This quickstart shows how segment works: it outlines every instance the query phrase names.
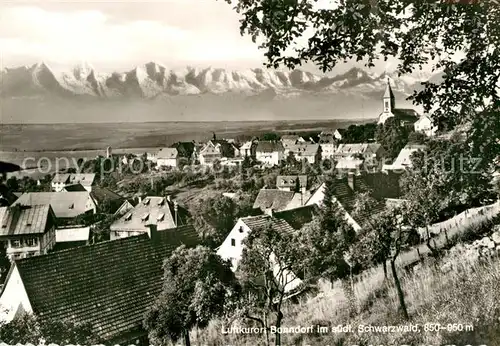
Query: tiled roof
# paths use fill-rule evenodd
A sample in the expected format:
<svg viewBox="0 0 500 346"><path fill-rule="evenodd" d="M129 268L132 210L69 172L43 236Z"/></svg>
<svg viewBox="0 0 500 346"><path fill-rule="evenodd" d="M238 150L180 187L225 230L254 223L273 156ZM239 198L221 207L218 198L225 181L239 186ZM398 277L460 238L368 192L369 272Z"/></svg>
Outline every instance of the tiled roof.
<svg viewBox="0 0 500 346"><path fill-rule="evenodd" d="M294 153L296 157L311 156L313 156L317 154L319 149L319 144L305 143L298 143L294 145L293 145L288 148L290 152Z"/></svg>
<svg viewBox="0 0 500 346"><path fill-rule="evenodd" d="M297 135L282 135L281 138L281 140L298 140L299 138L299 136Z"/></svg>
<svg viewBox="0 0 500 346"><path fill-rule="evenodd" d="M271 141L259 141L257 145L257 147L256 151L259 152L275 152L275 151L279 152L283 152L284 150L283 144L281 142Z"/></svg>
<svg viewBox="0 0 500 346"><path fill-rule="evenodd" d="M81 191L79 192L87 191L84 186L79 183L77 184L69 185L64 187L63 190L67 191L68 192L76 192Z"/></svg>
<svg viewBox="0 0 500 346"><path fill-rule="evenodd" d="M319 211L319 207L315 204L307 206L304 206L297 208L279 212L274 213L273 216L276 218L285 220L292 227L297 230L302 228L306 224L310 222L318 215Z"/></svg>
<svg viewBox="0 0 500 346"><path fill-rule="evenodd" d="M119 201L123 201L126 199L125 198L113 191L108 188L104 187L96 186L92 188L91 196L99 203L101 203L105 200Z"/></svg>
<svg viewBox="0 0 500 346"><path fill-rule="evenodd" d="M340 155L347 154L351 155L358 154L364 155L367 154L376 154L379 150L381 148L381 144L377 143L358 143L354 144L340 144L337 149L337 154L342 154Z"/></svg>
<svg viewBox="0 0 500 346"><path fill-rule="evenodd" d="M362 166L364 161L359 159L343 158L339 159L336 165L336 169L358 169Z"/></svg>
<svg viewBox="0 0 500 346"><path fill-rule="evenodd" d="M19 206L15 207L0 207L0 236L7 236L29 234L43 234L47 229L47 225L49 221L49 218L54 217L51 209L49 205L37 205L29 207L23 207Z"/></svg>
<svg viewBox="0 0 500 346"><path fill-rule="evenodd" d="M140 332L144 313L162 291L163 262L179 245L196 246L199 241L195 229L191 226L184 226L179 228L157 232L158 239L149 239L147 234L70 249L45 255L22 259L15 262L25 287L34 312L41 316L60 320L67 319L77 322L88 322L93 324L93 331L103 339L120 342L120 336L136 329Z"/></svg>
<svg viewBox="0 0 500 346"><path fill-rule="evenodd" d="M158 152L157 157L157 159L173 159L177 158L178 154L178 152L176 148L163 148Z"/></svg>
<svg viewBox="0 0 500 346"><path fill-rule="evenodd" d="M301 187L306 187L307 185L307 175L284 176L283 176L279 175L281 176L277 176L276 186L281 187L289 187L294 188L296 183L297 178L299 179L299 183Z"/></svg>
<svg viewBox="0 0 500 346"><path fill-rule="evenodd" d="M426 149L426 145L418 145L412 144L414 145L408 145L403 148L398 155L395 160L392 166L397 167L404 167L411 166L411 155L415 152L422 150L422 151Z"/></svg>
<svg viewBox="0 0 500 346"><path fill-rule="evenodd" d="M147 230L146 224L157 224L159 229L167 229L175 227L175 216L173 208L173 203L168 201L165 197L147 196L131 210L126 213L119 219L114 222L110 227L111 230L116 231L130 231ZM183 213L184 209L178 206L178 224L184 224L186 217L185 213Z"/></svg>
<svg viewBox="0 0 500 346"><path fill-rule="evenodd" d="M319 143L322 144L335 144L336 142L336 140L334 136L330 134L321 134L319 138Z"/></svg>
<svg viewBox="0 0 500 346"><path fill-rule="evenodd" d="M255 216L242 218L242 221L253 231L264 228L269 226L273 228L273 230L277 231L281 233L294 233L294 228L288 224L285 220L272 217L268 215L261 215L259 216Z"/></svg>
<svg viewBox="0 0 500 346"><path fill-rule="evenodd" d="M57 218L72 218L82 214L89 210L87 207L87 203L91 197L89 192L85 191L86 192L32 192L23 194L13 205L26 205L31 206L35 205L50 204Z"/></svg>
<svg viewBox="0 0 500 346"><path fill-rule="evenodd" d="M93 173L76 173L72 174L56 174L53 179L52 182L56 183L73 184L78 184L78 183L84 186L91 186L93 183L95 179L95 174Z"/></svg>
<svg viewBox="0 0 500 346"><path fill-rule="evenodd" d="M261 209L263 212L267 209L272 209L276 211L284 210L287 206L292 200L294 196L294 191L284 191L276 189L261 189L258 194L253 206L254 209Z"/></svg>

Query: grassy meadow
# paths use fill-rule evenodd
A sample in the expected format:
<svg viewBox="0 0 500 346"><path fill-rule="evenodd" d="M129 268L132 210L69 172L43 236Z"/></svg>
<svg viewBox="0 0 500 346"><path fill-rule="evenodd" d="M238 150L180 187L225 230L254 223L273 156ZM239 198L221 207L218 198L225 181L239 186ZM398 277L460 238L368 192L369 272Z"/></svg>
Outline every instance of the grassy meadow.
<svg viewBox="0 0 500 346"><path fill-rule="evenodd" d="M303 298L298 304L289 304L284 311L285 321L283 326L308 326L312 324L325 326L352 325L352 333L336 333L282 334L282 345L334 345L338 346L363 345L500 345L500 286L500 274L499 257L471 268L466 262L461 263L458 270L444 273L431 263L424 264L417 270L411 273L399 271L410 316L410 321L403 321L398 311L398 297L390 274L386 281L381 267L372 269L355 280L354 287L358 310L357 315L349 317L349 307L344 291L339 283L333 285L326 283L319 285L319 292ZM216 321L206 330L192 332L193 344L212 345L264 345L264 334L221 334L222 327L229 327L228 321ZM419 324L420 332L368 333L358 333L358 325L393 326L406 324ZM439 331L423 331L426 323L440 324L444 329ZM249 326L245 320L241 326Z"/></svg>

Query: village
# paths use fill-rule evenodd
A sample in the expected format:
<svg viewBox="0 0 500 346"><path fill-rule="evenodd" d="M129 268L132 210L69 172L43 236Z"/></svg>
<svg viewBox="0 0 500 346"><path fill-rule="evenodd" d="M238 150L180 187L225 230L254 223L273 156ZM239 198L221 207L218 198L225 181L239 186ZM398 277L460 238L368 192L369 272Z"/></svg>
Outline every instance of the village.
<svg viewBox="0 0 500 346"><path fill-rule="evenodd" d="M213 136L205 143L179 142L141 156L113 154L112 148L107 148L105 157L82 163L78 169L68 169L37 181L5 179L0 188L0 240L5 244L0 301L2 320L7 323L26 313L57 320L92 324L92 332L104 344L148 344L148 334L144 327L144 315L163 290L163 262L180 246L191 248L201 245L207 246L230 265L232 271L237 272L245 252L245 238L267 227L280 234L297 234L322 218L325 209L335 208L356 234L363 234L374 215L388 215L402 206L407 207L408 189L414 174L422 174L423 164L432 143L460 141L460 133L441 133L428 115L419 115L415 110L398 108L389 80L385 90L380 92L381 110L377 123L353 126L343 129L329 129L305 135L267 133L244 142ZM481 197L452 211L429 216L423 211L412 225L418 238L401 251L396 265L405 268L419 264L426 254L447 247L463 228L478 227L495 218L498 212L497 199ZM297 273L292 266L278 270L275 258L272 270L282 283L282 298L298 297L309 289L310 279L307 274ZM426 196L411 202L416 209ZM492 248L500 249L500 242L492 242ZM385 266L390 256L377 262Z"/></svg>

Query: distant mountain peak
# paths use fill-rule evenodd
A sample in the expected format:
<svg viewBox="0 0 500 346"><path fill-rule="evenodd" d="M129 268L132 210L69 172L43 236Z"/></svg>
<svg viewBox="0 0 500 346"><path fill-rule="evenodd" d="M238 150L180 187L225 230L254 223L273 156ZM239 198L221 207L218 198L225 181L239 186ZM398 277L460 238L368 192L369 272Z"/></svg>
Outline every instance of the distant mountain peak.
<svg viewBox="0 0 500 346"><path fill-rule="evenodd" d="M65 71L55 71L42 61L29 68L5 68L2 72L3 83L0 87L1 97L22 97L37 94L45 96L55 93L59 96L70 97L89 96L104 99L119 97L130 98L154 99L179 95L192 95L206 93L218 95L228 93L241 93L251 95L265 95L264 99L299 97L306 94L359 94L371 98L383 93L387 77L391 78L391 84L395 92L409 95L416 84L429 78L429 75L404 76L400 78L384 73L378 76L361 68L355 67L333 77L323 77L299 68L291 71L285 70L269 70L259 67L250 69L234 70L210 66L204 68L188 66L173 70L158 62L151 61L126 72L99 73L89 62L83 62Z"/></svg>

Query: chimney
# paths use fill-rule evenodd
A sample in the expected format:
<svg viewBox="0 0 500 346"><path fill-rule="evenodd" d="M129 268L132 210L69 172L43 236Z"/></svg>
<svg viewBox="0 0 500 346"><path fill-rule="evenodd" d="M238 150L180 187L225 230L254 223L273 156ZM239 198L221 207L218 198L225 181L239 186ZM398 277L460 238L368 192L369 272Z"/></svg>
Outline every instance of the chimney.
<svg viewBox="0 0 500 346"><path fill-rule="evenodd" d="M148 234L151 240L157 240L158 231L157 229L157 225L155 224L150 224L146 226L149 228Z"/></svg>
<svg viewBox="0 0 500 346"><path fill-rule="evenodd" d="M176 201L174 201L174 219L175 225L177 228L178 224L178 205Z"/></svg>
<svg viewBox="0 0 500 346"><path fill-rule="evenodd" d="M171 202L171 197L172 196L168 195L167 194L166 199L168 202Z"/></svg>
<svg viewBox="0 0 500 346"><path fill-rule="evenodd" d="M140 204L142 201L142 197L140 196L138 196L138 203Z"/></svg>
<svg viewBox="0 0 500 346"><path fill-rule="evenodd" d="M354 172L348 172L348 178L347 176L348 181L348 184L351 189L351 190L356 191L356 187L355 180L356 179L355 174Z"/></svg>

